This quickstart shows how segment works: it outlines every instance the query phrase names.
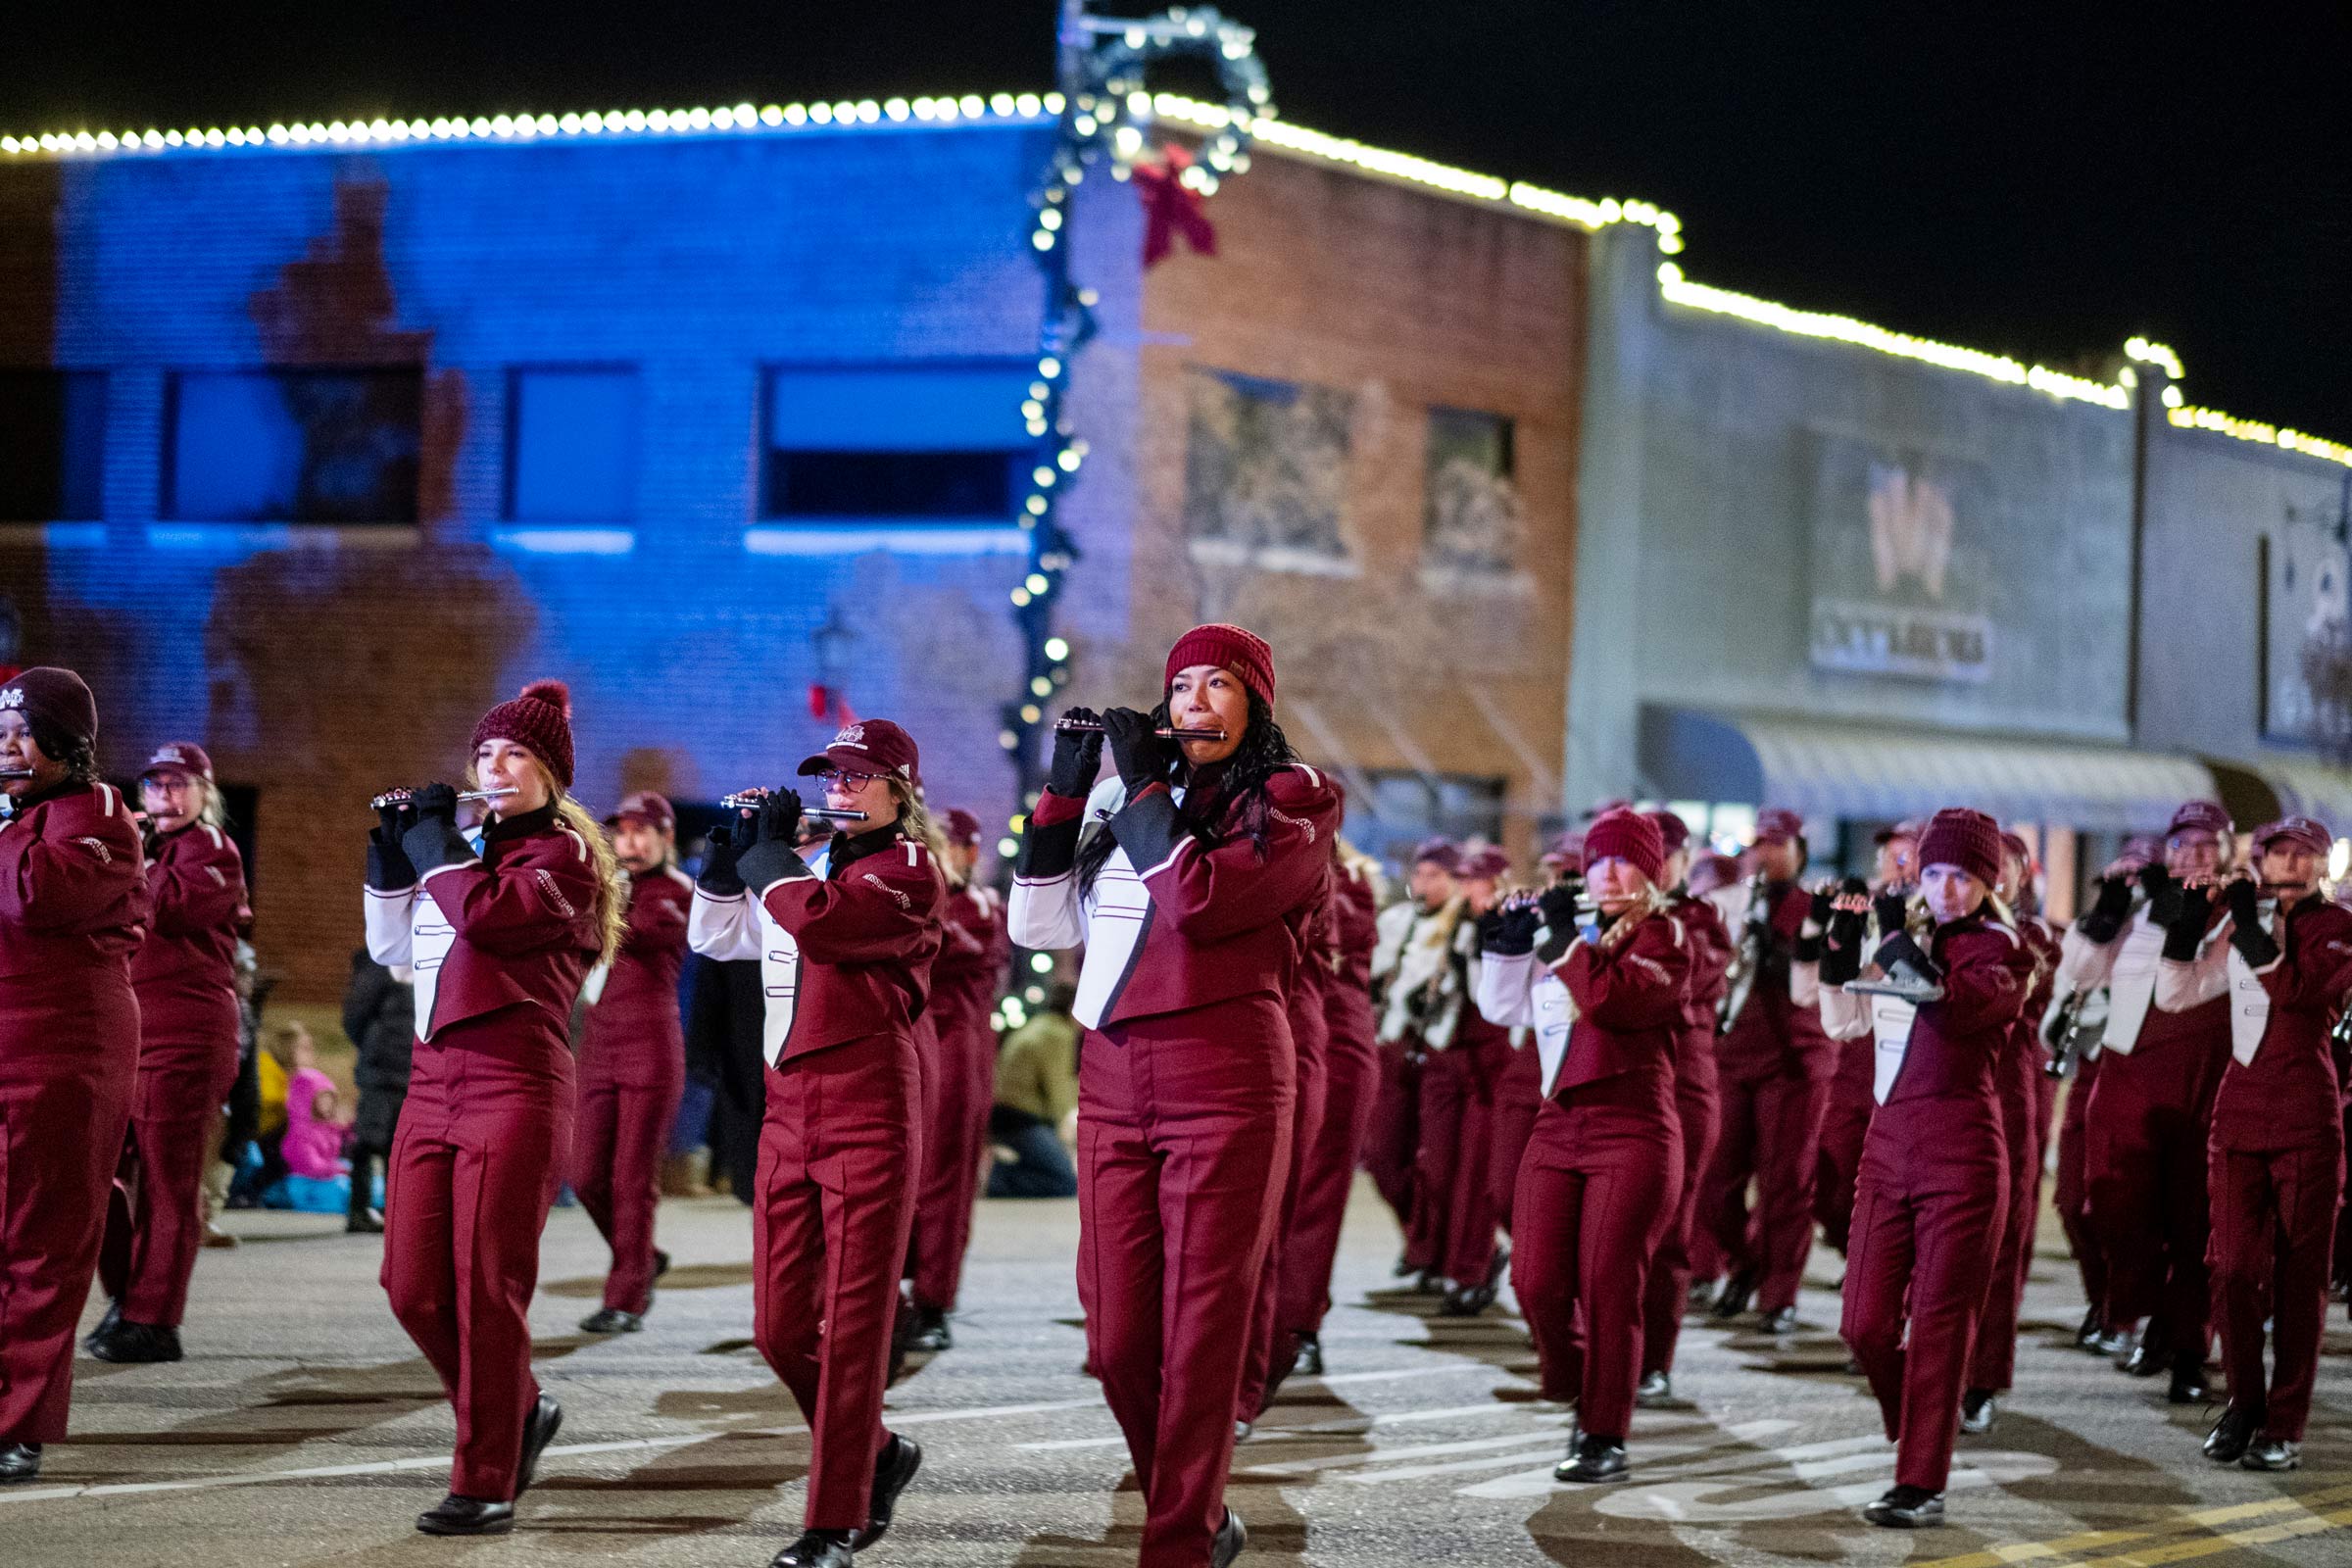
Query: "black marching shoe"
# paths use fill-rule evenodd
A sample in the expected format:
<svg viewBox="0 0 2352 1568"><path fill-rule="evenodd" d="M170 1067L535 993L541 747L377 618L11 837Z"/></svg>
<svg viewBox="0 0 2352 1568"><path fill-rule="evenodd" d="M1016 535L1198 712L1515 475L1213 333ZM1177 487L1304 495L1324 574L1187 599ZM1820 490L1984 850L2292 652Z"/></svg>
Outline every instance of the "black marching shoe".
<svg viewBox="0 0 2352 1568"><path fill-rule="evenodd" d="M515 1494L518 1498L533 1484L537 1464L543 1452L560 1430L563 1420L562 1407L552 1396L542 1393L526 1417L517 1468Z"/></svg>
<svg viewBox="0 0 2352 1568"><path fill-rule="evenodd" d="M2162 1341L2162 1337L2145 1330L2117 1363L2119 1370L2133 1377L2148 1377L2167 1369L2173 1359L2171 1353Z"/></svg>
<svg viewBox="0 0 2352 1568"><path fill-rule="evenodd" d="M2175 1362L2168 1392L2168 1402L2175 1405L2202 1404L2209 1398L2210 1391L2203 1362L2190 1354L2185 1354Z"/></svg>
<svg viewBox="0 0 2352 1568"><path fill-rule="evenodd" d="M2239 1467L2248 1470L2279 1472L2294 1470L2300 1466L2299 1443L2271 1436L2267 1433L2258 1433L2238 1461Z"/></svg>
<svg viewBox="0 0 2352 1568"><path fill-rule="evenodd" d="M385 1230L384 1219L379 1211L370 1208L363 1211L353 1211L347 1218L345 1234L383 1234Z"/></svg>
<svg viewBox="0 0 2352 1568"><path fill-rule="evenodd" d="M1569 1456L1554 1468L1554 1480L1577 1484L1604 1484L1625 1481L1630 1475L1625 1446L1621 1439L1579 1432L1573 1440Z"/></svg>
<svg viewBox="0 0 2352 1568"><path fill-rule="evenodd" d="M919 1469L923 1458L921 1447L911 1441L893 1434L878 1457L870 1495L868 1522L860 1529L851 1533L849 1544L853 1551L861 1551L881 1541L890 1528L897 1500Z"/></svg>
<svg viewBox="0 0 2352 1568"><path fill-rule="evenodd" d="M656 1248L654 1254L654 1278L658 1281L669 1271L672 1262L671 1255L664 1250Z"/></svg>
<svg viewBox="0 0 2352 1568"><path fill-rule="evenodd" d="M1737 1318L1746 1311L1758 1281L1753 1270L1740 1269L1726 1280L1711 1308L1713 1315L1719 1319Z"/></svg>
<svg viewBox="0 0 2352 1568"><path fill-rule="evenodd" d="M1969 1433L1984 1433L1991 1430L1998 1412L1996 1391L1984 1389L1970 1389L1965 1392L1961 1405L1961 1431Z"/></svg>
<svg viewBox="0 0 2352 1568"><path fill-rule="evenodd" d="M1896 1485L1866 1508L1865 1517L1873 1524L1890 1528L1915 1529L1940 1526L1944 1521L1944 1503L1942 1494L1914 1486Z"/></svg>
<svg viewBox="0 0 2352 1568"><path fill-rule="evenodd" d="M1776 1336L1784 1336L1794 1332L1798 1326L1797 1314L1793 1304L1766 1312L1761 1319L1762 1332Z"/></svg>
<svg viewBox="0 0 2352 1568"><path fill-rule="evenodd" d="M906 1333L906 1347L909 1352L935 1354L953 1348L953 1335L944 1309L915 1302Z"/></svg>
<svg viewBox="0 0 2352 1568"><path fill-rule="evenodd" d="M586 1333L600 1335L612 1335L641 1332L644 1320L641 1314L611 1306L606 1306L580 1321L579 1328Z"/></svg>
<svg viewBox="0 0 2352 1568"><path fill-rule="evenodd" d="M1210 1568L1228 1568L1246 1547L1248 1543L1248 1534L1242 1520L1228 1507L1221 1525L1212 1539Z"/></svg>
<svg viewBox="0 0 2352 1568"><path fill-rule="evenodd" d="M0 1444L0 1484L11 1484L31 1481L39 1475L42 1446L34 1443Z"/></svg>
<svg viewBox="0 0 2352 1568"><path fill-rule="evenodd" d="M1636 1401L1638 1407L1654 1408L1667 1404L1674 1398L1670 1375L1661 1369L1643 1372L1637 1387Z"/></svg>
<svg viewBox="0 0 2352 1568"><path fill-rule="evenodd" d="M1411 1263L1405 1255L1401 1253L1392 1269L1392 1278L1402 1280L1414 1279L1423 1272L1418 1265Z"/></svg>
<svg viewBox="0 0 2352 1568"><path fill-rule="evenodd" d="M1291 1375L1298 1377L1322 1377L1325 1370L1323 1354L1317 1334L1298 1334Z"/></svg>
<svg viewBox="0 0 2352 1568"><path fill-rule="evenodd" d="M2106 1337L2106 1330L2100 1319L2098 1308L2094 1306L2087 1310L2076 1334L2074 1342L2078 1348L2096 1351Z"/></svg>
<svg viewBox="0 0 2352 1568"><path fill-rule="evenodd" d="M421 1533L436 1536L485 1536L510 1534L514 1526L514 1504L509 1501L471 1498L451 1493L437 1506L417 1516L416 1527Z"/></svg>
<svg viewBox="0 0 2352 1568"><path fill-rule="evenodd" d="M2226 1407L2203 1441L2202 1451L2208 1459L2218 1464L2228 1465L2237 1463L2247 1451L2259 1424L2252 1411L2233 1402Z"/></svg>
<svg viewBox="0 0 2352 1568"><path fill-rule="evenodd" d="M795 1542L778 1552L771 1560L770 1568L849 1568L853 1561L852 1530L808 1530Z"/></svg>
<svg viewBox="0 0 2352 1568"><path fill-rule="evenodd" d="M96 1346L108 1336L121 1321L121 1308L119 1300L110 1300L109 1304L98 1323L84 1339L82 1343L84 1350L94 1354Z"/></svg>
<svg viewBox="0 0 2352 1568"><path fill-rule="evenodd" d="M164 1363L180 1361L183 1357L177 1327L141 1324L119 1318L100 1333L94 1333L85 1348L94 1358L117 1363Z"/></svg>
<svg viewBox="0 0 2352 1568"><path fill-rule="evenodd" d="M2093 1353L2111 1357L2119 1354L2129 1348L2130 1336L2122 1331L2102 1327L2099 1337L2087 1347Z"/></svg>

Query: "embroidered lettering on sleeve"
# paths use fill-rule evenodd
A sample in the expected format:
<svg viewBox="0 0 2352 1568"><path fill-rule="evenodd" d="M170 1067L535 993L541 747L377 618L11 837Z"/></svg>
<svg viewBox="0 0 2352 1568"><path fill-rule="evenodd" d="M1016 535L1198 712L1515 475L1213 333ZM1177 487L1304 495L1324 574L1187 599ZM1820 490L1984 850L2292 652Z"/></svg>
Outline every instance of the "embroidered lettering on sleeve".
<svg viewBox="0 0 2352 1568"><path fill-rule="evenodd" d="M555 880L546 869L538 869L534 873L548 900L565 919L576 918L577 911L573 905L567 900Z"/></svg>
<svg viewBox="0 0 2352 1568"><path fill-rule="evenodd" d="M862 879L879 889L897 902L902 909L911 908L911 900L906 893L893 887L874 873L863 873Z"/></svg>
<svg viewBox="0 0 2352 1568"><path fill-rule="evenodd" d="M1276 808L1268 807L1268 814L1277 820L1299 830L1305 834L1311 844L1317 841L1317 830L1312 820L1289 815Z"/></svg>
<svg viewBox="0 0 2352 1568"><path fill-rule="evenodd" d="M98 858L102 863L111 864L113 857L107 845L101 840L95 837L79 837L70 841L85 847Z"/></svg>
<svg viewBox="0 0 2352 1568"><path fill-rule="evenodd" d="M1636 954L1628 954L1623 956L1626 963L1640 968L1657 982L1664 983L1670 978L1663 966L1648 957Z"/></svg>

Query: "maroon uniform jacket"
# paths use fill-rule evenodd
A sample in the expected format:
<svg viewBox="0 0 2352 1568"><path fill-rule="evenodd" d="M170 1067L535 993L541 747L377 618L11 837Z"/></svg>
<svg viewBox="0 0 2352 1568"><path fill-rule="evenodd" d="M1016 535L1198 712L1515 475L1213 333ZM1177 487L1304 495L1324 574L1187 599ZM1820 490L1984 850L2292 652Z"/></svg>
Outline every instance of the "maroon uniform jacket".
<svg viewBox="0 0 2352 1568"><path fill-rule="evenodd" d="M766 995L764 1051L772 1066L824 1049L876 1035L911 1035L928 1002L932 967L940 948L944 881L925 845L904 836L895 824L855 837L838 834L818 857L822 870L793 855L784 875L764 888L723 897L698 887L692 908L694 950L719 959L759 958Z"/></svg>
<svg viewBox="0 0 2352 1568"><path fill-rule="evenodd" d="M1571 1108L1590 1106L1625 1111L1679 1141L1680 1122L1674 1095L1677 1036L1684 1023L1690 965L1690 940L1677 915L1669 910L1642 917L1629 937L1606 952L1579 938L1550 965L1535 954L1484 956L1479 976L1480 1010L1509 1025L1532 1025L1547 1073L1546 1096Z"/></svg>
<svg viewBox="0 0 2352 1568"><path fill-rule="evenodd" d="M1335 980L1338 986L1367 998L1368 1006L1371 959L1377 943L1377 896L1370 878L1357 869L1343 867L1335 869L1331 879L1328 919L1335 951Z"/></svg>
<svg viewBox="0 0 2352 1568"><path fill-rule="evenodd" d="M1870 1145L1934 1160L1946 1153L1968 1153L1941 1144L1938 1135L1976 1130L2001 1136L1994 1073L2033 986L2035 956L2013 929L1981 911L1936 929L1931 958L1942 968L1943 998L1918 1006L1903 1058L1871 1126Z"/></svg>
<svg viewBox="0 0 2352 1568"><path fill-rule="evenodd" d="M103 783L65 786L18 806L16 814L0 828L0 1080L41 1061L80 1057L90 1072L103 1073L115 1053L126 1083L138 1041L138 1015L129 976L129 960L141 943L150 906L139 834L120 792Z"/></svg>
<svg viewBox="0 0 2352 1568"><path fill-rule="evenodd" d="M1206 798L1188 802L1196 820L1215 824L1206 836L1195 836L1169 788L1154 782L1129 801L1118 779L1105 780L1086 803L1045 792L1037 802L1009 907L1012 940L1029 949L1086 948L1075 1016L1090 1029L1261 995L1281 1005L1299 958L1306 922L1323 901L1331 866L1330 836L1339 828L1339 796L1314 768L1294 763L1274 773L1268 783L1265 850L1242 830L1215 777L1194 784ZM1091 816L1116 844L1090 890L1078 889L1076 870L1082 824Z"/></svg>
<svg viewBox="0 0 2352 1568"><path fill-rule="evenodd" d="M597 1002L588 1009L580 1053L581 1080L633 1088L656 1088L683 1074L684 1047L678 983L686 952L692 881L676 868L665 865L634 875L622 942Z"/></svg>
<svg viewBox="0 0 2352 1568"><path fill-rule="evenodd" d="M1682 923L1689 965L1682 1020L1676 1032L1675 1065L1678 1078L1712 1090L1717 1080L1715 1034L1719 1007L1735 954L1734 941L1712 902L1679 893L1670 902L1671 914Z"/></svg>
<svg viewBox="0 0 2352 1568"><path fill-rule="evenodd" d="M450 1026L512 1007L535 1008L539 1025L566 1038L573 1004L602 945L596 911L601 891L593 856L581 837L550 808L495 821L485 830L478 858L438 867L407 889L367 890L368 943L375 960L414 979L418 1039L429 1042Z"/></svg>
<svg viewBox="0 0 2352 1568"><path fill-rule="evenodd" d="M1001 896L991 887L969 885L947 894L943 903L942 945L933 968L930 1009L945 1040L952 1032L972 1030L990 1012L1012 954Z"/></svg>
<svg viewBox="0 0 2352 1568"><path fill-rule="evenodd" d="M2297 903L2278 922L2278 958L2253 973L2269 999L2268 1020L2248 1061L2233 1054L2224 1070L2215 1103L2211 1133L2212 1147L2247 1152L2328 1147L2342 1142L2340 1088L2330 1051L2329 1032L2352 982L2352 912L2316 896Z"/></svg>
<svg viewBox="0 0 2352 1568"><path fill-rule="evenodd" d="M1769 903L1768 938L1748 997L1733 1027L1718 1043L1718 1060L1723 1071L1741 1083L1783 1075L1823 1081L1834 1076L1838 1053L1821 1023L1817 1001L1797 1002L1792 982L1793 952L1810 912L1811 895L1798 884L1768 885L1761 894ZM1736 944L1742 934L1734 930L1728 934Z"/></svg>
<svg viewBox="0 0 2352 1568"><path fill-rule="evenodd" d="M151 910L149 935L131 963L131 977L139 1001L144 1044L184 1044L234 1050L241 1022L234 983L234 952L245 894L241 857L235 845L219 828L199 821L162 838L146 872Z"/></svg>

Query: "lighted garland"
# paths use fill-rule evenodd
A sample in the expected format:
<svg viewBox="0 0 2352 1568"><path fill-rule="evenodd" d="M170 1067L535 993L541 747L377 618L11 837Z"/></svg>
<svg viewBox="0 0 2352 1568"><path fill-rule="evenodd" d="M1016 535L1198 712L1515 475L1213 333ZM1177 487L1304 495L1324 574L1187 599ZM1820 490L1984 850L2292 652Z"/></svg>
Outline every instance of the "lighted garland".
<svg viewBox="0 0 2352 1568"><path fill-rule="evenodd" d="M1254 32L1209 8L1174 8L1151 20L1123 21L1088 17L1081 4L1066 12L1058 55L1062 106L1051 153L1032 198L1031 243L1044 274L1046 301L1036 371L1020 409L1027 434L1039 443L1016 521L1030 536L1029 569L1009 597L1027 653L1022 690L1004 707L1000 742L1014 760L1021 807L999 850L1010 858L1044 778L1038 740L1048 699L1070 679L1069 644L1052 631L1053 610L1078 551L1054 518L1059 495L1084 462L1087 446L1072 431L1063 406L1072 359L1096 335L1095 293L1071 280L1068 254L1070 196L1090 168L1107 158L1112 177L1123 181L1155 146L1156 104L1144 79L1151 67L1177 57L1211 61L1226 101L1222 123L1209 129L1195 160L1177 175L1183 185L1205 198L1226 175L1244 172L1256 122L1275 115L1265 71L1254 51Z"/></svg>

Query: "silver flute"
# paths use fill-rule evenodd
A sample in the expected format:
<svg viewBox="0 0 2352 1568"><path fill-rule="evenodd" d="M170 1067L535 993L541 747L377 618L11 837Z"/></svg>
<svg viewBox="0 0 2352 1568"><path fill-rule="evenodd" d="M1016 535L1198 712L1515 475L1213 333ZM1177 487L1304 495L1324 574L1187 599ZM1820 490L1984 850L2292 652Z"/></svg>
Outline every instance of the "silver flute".
<svg viewBox="0 0 2352 1568"><path fill-rule="evenodd" d="M418 790L412 787L402 787L388 791L373 798L370 803L370 808L378 810L412 805ZM500 799L519 793L516 789L511 787L494 790L460 792L455 798L460 802L480 802Z"/></svg>
<svg viewBox="0 0 2352 1568"><path fill-rule="evenodd" d="M34 770L26 768L0 769L0 781L27 780L36 777Z"/></svg>
<svg viewBox="0 0 2352 1568"><path fill-rule="evenodd" d="M1158 727L1153 732L1158 738L1181 741L1196 741L1220 743L1227 739L1227 733L1221 728L1192 728ZM1056 733L1075 733L1096 734L1104 732L1102 722L1063 717L1054 724Z"/></svg>
<svg viewBox="0 0 2352 1568"><path fill-rule="evenodd" d="M763 787L742 791L723 797L719 803L723 809L746 810L757 809L775 792ZM867 813L860 810L803 806L803 817L837 822L861 822L868 819Z"/></svg>

